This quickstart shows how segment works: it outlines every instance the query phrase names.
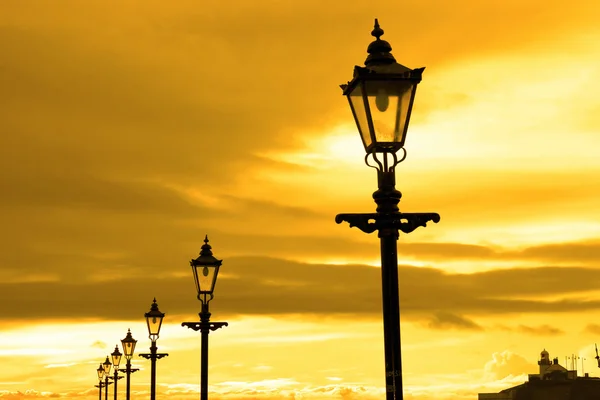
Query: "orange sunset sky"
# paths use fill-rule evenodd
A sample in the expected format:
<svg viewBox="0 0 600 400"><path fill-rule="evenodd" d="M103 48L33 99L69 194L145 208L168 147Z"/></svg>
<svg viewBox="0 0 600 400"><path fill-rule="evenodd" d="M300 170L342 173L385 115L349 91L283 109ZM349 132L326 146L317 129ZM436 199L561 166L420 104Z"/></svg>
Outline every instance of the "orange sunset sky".
<svg viewBox="0 0 600 400"><path fill-rule="evenodd" d="M130 329L138 342L136 354L150 351L144 316L155 296L166 317L157 347L171 356L158 361L158 398L197 399L200 373L200 334L179 325L197 319L200 310L189 265L207 233L216 258L224 259L211 308L212 320L231 324L210 335L210 399L383 399L384 374L378 237L333 221L338 212L375 212L376 172L363 164L364 150L339 85L351 79L354 65L364 65L374 18L378 18L398 62L412 68L427 67L417 93L405 147L409 156L397 169L397 188L404 194L399 208L406 212L439 212L442 221L400 237L399 246L404 391L406 400L475 399L478 392L498 391L526 380L527 373L536 373L539 353L545 348L564 365L566 356L579 355L578 369L599 377L593 344L600 341L600 94L600 6L593 0L552 1L530 0L404 0L400 1L282 0L195 1L187 0L0 0L0 320L0 399L61 398L98 399L96 368ZM131 400L149 398L150 363L135 355ZM124 380L120 380L120 398L124 398Z"/></svg>

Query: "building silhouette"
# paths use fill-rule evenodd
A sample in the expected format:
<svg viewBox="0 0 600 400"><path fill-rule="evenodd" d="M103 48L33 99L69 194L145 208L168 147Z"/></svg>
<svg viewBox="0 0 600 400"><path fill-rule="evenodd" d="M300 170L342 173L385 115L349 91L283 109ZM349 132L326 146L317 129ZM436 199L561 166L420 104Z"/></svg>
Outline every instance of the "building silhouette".
<svg viewBox="0 0 600 400"><path fill-rule="evenodd" d="M551 361L548 352L544 349L540 355L538 374L528 374L528 382L503 390L498 393L481 393L477 396L479 400L600 400L600 378L589 377L587 373L582 377L577 377L577 370L570 370L560 365L557 357Z"/></svg>

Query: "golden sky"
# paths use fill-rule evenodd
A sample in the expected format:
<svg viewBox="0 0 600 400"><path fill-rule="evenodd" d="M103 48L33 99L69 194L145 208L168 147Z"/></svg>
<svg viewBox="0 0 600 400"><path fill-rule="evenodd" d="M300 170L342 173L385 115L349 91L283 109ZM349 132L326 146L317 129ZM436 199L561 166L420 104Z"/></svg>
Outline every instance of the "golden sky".
<svg viewBox="0 0 600 400"><path fill-rule="evenodd" d="M158 361L158 397L198 398L200 335L179 325L196 319L199 308L188 260L196 256L207 233L216 256L224 260L211 309L214 319L231 325L210 335L210 398L374 399L383 396L384 378L378 238L333 222L337 212L374 212L375 173L363 163L364 152L347 103L338 85L351 79L354 65L363 65L374 18L378 18L398 62L412 68L426 66L417 94L405 147L409 156L396 170L402 212L440 212L442 221L400 237L399 248L404 383L406 400L475 399L478 392L497 391L521 382L537 370L538 353L545 347L552 357L581 356L578 369L599 376L593 348L600 338L600 77L600 7L592 0L573 0L568 5L538 0L304 1L6 0L0 1L0 211L2 219L0 262L0 400L58 397L97 399L95 370L130 328L142 353L150 346L143 317L155 296L166 318L157 347L171 356ZM149 363L136 355L131 399L148 397Z"/></svg>

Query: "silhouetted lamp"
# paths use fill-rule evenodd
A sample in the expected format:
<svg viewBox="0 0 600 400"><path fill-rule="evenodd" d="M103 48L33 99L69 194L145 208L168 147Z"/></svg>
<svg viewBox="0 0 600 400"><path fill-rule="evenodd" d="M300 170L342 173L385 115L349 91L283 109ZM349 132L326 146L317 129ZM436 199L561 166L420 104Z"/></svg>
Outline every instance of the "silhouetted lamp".
<svg viewBox="0 0 600 400"><path fill-rule="evenodd" d="M365 62L365 67L355 66L354 70L353 79L346 84L340 85L348 99L350 107L364 146L367 153L376 152L395 152L403 147L405 139L417 86L421 79L424 68L411 69L398 63L390 52L392 46L386 41L380 39L384 32L375 19L375 27L371 34L377 39L369 45L368 50L369 54Z"/></svg>
<svg viewBox="0 0 600 400"><path fill-rule="evenodd" d="M102 365L104 371L104 375L105 383L104 381L105 387L105 400L108 400L108 396L109 376L112 365L110 361L108 356L107 356L105 361Z"/></svg>
<svg viewBox="0 0 600 400"><path fill-rule="evenodd" d="M111 352L112 363L114 367L114 371L117 372L118 368L119 368L120 362L122 355L123 354L119 352L118 346L115 346L115 349L112 354Z"/></svg>
<svg viewBox="0 0 600 400"><path fill-rule="evenodd" d="M126 360L131 360L137 342L138 341L133 338L131 333L129 329L128 330L127 334L125 338L121 340L124 353Z"/></svg>
<svg viewBox="0 0 600 400"><path fill-rule="evenodd" d="M117 346L116 344L115 349L111 355L113 367L113 376L110 378L113 379L114 387L114 400L117 400L118 386L118 380L123 378L124 377L118 375L120 362L121 360L122 354L119 350L118 345Z"/></svg>
<svg viewBox="0 0 600 400"><path fill-rule="evenodd" d="M97 386L99 389L99 400L102 400L102 389L104 386L103 380L105 372L104 373L104 369L102 363L100 363L98 369L96 370L98 377L98 381L99 381Z"/></svg>
<svg viewBox="0 0 600 400"><path fill-rule="evenodd" d="M97 371L99 381L103 381L102 380L104 376L104 369L102 363L100 363L98 368Z"/></svg>
<svg viewBox="0 0 600 400"><path fill-rule="evenodd" d="M411 69L396 62L389 43L381 38L384 32L375 18L375 24L371 34L375 39L367 48L368 55L364 67L355 66L352 79L346 84L340 85L349 102L350 108L366 152L365 163L377 170L378 190L373 193L373 198L377 206L375 213L346 214L338 214L335 219L337 223L348 222L351 227L357 227L365 233L371 233L378 231L380 242L382 285L386 396L386 400L401 400L403 395L401 353L397 245L400 231L407 234L431 221L438 223L440 216L436 213L405 213L399 211L398 204L402 195L395 187L395 167L407 157L404 146L417 86L421 80L424 68ZM404 152L399 158L396 153L400 150Z"/></svg>
<svg viewBox="0 0 600 400"><path fill-rule="evenodd" d="M134 353L135 348L137 341L132 336L129 328L127 334L125 338L121 340L122 345L125 358L126 358L126 368L119 371L126 373L126 400L130 400L130 377L132 373L133 373L139 370L131 367L131 359Z"/></svg>
<svg viewBox="0 0 600 400"><path fill-rule="evenodd" d="M110 373L110 369L111 371L112 364L110 361L108 356L107 355L105 362L103 363L103 367L105 375L108 376Z"/></svg>
<svg viewBox="0 0 600 400"><path fill-rule="evenodd" d="M190 261L196 286L198 299L205 304L213 298L213 294L218 274L222 261L215 258L212 253L211 247L208 243L208 239L206 234L204 241L204 244L201 248L200 254L197 258Z"/></svg>
<svg viewBox="0 0 600 400"><path fill-rule="evenodd" d="M227 322L210 322L209 302L213 299L213 294L218 274L222 261L214 257L206 235L198 258L190 260L197 292L197 297L201 302L200 322L183 322L182 326L201 332L201 367L200 390L200 400L208 400L208 336L210 331L214 331L224 326L228 326Z"/></svg>
<svg viewBox="0 0 600 400"><path fill-rule="evenodd" d="M151 391L150 400L155 400L156 396L156 360L168 356L168 353L157 353L157 349L156 342L159 337L160 330L165 313L160 312L155 298L154 299L150 311L144 314L147 324L150 340L151 338L151 348L150 346L151 353L140 354L140 356L151 360Z"/></svg>
<svg viewBox="0 0 600 400"><path fill-rule="evenodd" d="M149 337L153 343L158 339L163 319L165 314L159 311L156 299L154 299L149 312L145 313L144 315L146 319L149 335Z"/></svg>

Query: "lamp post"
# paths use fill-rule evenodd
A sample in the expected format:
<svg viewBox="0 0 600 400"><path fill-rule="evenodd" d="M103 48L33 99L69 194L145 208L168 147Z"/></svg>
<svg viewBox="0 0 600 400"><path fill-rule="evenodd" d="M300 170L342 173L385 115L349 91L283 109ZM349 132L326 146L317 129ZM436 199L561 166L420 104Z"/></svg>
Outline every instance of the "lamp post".
<svg viewBox="0 0 600 400"><path fill-rule="evenodd" d="M104 369L102 364L99 364L99 368L96 370L98 378L99 384L94 386L99 388L99 400L102 400L102 387L104 387L104 383L102 380L104 376Z"/></svg>
<svg viewBox="0 0 600 400"><path fill-rule="evenodd" d="M417 86L420 81L424 68L410 69L398 63L390 52L392 48L388 42L380 39L384 32L375 18L375 26L371 34L377 39L368 46L368 56L365 62L365 67L355 66L352 80L346 84L340 85L348 101L366 152L365 164L377 170L378 190L372 194L377 207L376 213L356 214L338 214L335 219L338 224L345 221L366 233L378 232L380 241L383 311L386 394L386 400L402 400L402 380L398 275L397 242L400 231L407 234L430 221L439 222L440 216L436 213L400 213L398 205L402 194L395 188L395 168L406 156L404 144ZM400 159L396 153L402 149L402 155Z"/></svg>
<svg viewBox="0 0 600 400"><path fill-rule="evenodd" d="M190 261L197 291L197 297L200 301L202 305L200 315L200 322L185 322L181 324L196 331L201 331L201 377L200 400L208 400L208 335L210 331L214 331L224 326L228 326L228 322L210 322L209 302L214 296L213 294L219 269L221 265L222 261L215 258L208 243L208 238L206 235L204 241L199 257Z"/></svg>
<svg viewBox="0 0 600 400"><path fill-rule="evenodd" d="M124 351L124 355L127 361L125 369L120 369L120 371L126 373L126 399L130 400L130 375L140 369L135 368L131 368L131 359L134 353L135 346L137 342L131 335L130 329L129 328L127 334L125 338L121 340L122 346Z"/></svg>
<svg viewBox="0 0 600 400"><path fill-rule="evenodd" d="M140 354L140 356L151 360L151 400L155 400L156 396L156 360L168 356L168 353L157 353L157 349L156 342L159 337L159 334L163 319L165 314L159 311L155 298L154 299L150 311L144 314L147 323L149 335L151 342L151 348L150 346L151 353Z"/></svg>
<svg viewBox="0 0 600 400"><path fill-rule="evenodd" d="M118 380L123 378L123 376L119 376L118 374L120 361L122 356L118 348L118 344L117 346L116 344L115 349L111 355L114 373L114 375L109 378L113 379L114 387L114 400L117 400L117 386Z"/></svg>
<svg viewBox="0 0 600 400"><path fill-rule="evenodd" d="M102 364L104 372L105 384L106 389L105 390L105 400L108 400L108 386L113 383L109 381L109 377L112 364L109 360L109 358L107 355L105 362Z"/></svg>

